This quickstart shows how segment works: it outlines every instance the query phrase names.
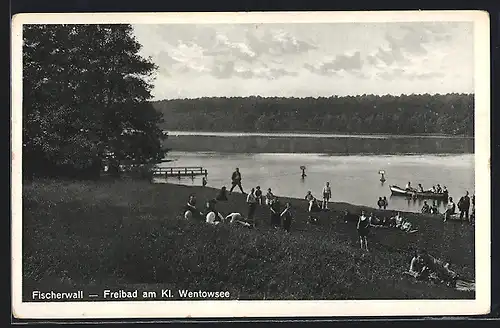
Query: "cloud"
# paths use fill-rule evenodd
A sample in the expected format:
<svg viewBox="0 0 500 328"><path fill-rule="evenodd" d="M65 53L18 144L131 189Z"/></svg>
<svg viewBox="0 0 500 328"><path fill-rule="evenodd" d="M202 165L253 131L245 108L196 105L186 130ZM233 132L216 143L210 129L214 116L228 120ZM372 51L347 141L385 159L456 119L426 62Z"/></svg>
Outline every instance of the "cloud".
<svg viewBox="0 0 500 328"><path fill-rule="evenodd" d="M280 29L248 29L246 33L246 38L250 47L255 51L258 56L265 54L275 56L290 55L303 53L313 49L318 48L311 43L298 39L292 35Z"/></svg>
<svg viewBox="0 0 500 328"><path fill-rule="evenodd" d="M316 74L329 76L336 75L339 71L343 70L347 72L360 70L364 64L359 51L357 51L353 54L341 54L334 57L334 59L325 61L318 65L314 65L307 63L303 66L309 71Z"/></svg>

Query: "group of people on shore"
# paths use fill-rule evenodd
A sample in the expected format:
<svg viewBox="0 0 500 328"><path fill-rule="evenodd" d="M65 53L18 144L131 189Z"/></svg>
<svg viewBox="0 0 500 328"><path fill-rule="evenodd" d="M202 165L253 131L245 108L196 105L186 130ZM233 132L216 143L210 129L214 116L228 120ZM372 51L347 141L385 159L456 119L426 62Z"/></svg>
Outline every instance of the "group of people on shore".
<svg viewBox="0 0 500 328"><path fill-rule="evenodd" d="M362 211L358 219L356 228L358 233L361 249L365 249L368 251L367 239L369 234L370 228L394 228L402 231L406 233L413 233L418 231L413 225L410 221L403 217L399 211L395 216L388 217L384 217L380 218L372 213L370 215L366 215L365 211ZM347 222L347 216L349 215L347 211L344 211L345 222Z"/></svg>
<svg viewBox="0 0 500 328"><path fill-rule="evenodd" d="M468 191L466 191L464 196L460 198L457 204L455 204L452 197L449 197L446 205L446 209L443 215L443 223L451 219L457 219L463 222L468 222L469 224L473 224L475 220L475 196L470 197ZM438 209L435 200L431 208L425 200L424 204L421 210L422 213L427 214L440 214ZM457 207L459 212L457 214Z"/></svg>

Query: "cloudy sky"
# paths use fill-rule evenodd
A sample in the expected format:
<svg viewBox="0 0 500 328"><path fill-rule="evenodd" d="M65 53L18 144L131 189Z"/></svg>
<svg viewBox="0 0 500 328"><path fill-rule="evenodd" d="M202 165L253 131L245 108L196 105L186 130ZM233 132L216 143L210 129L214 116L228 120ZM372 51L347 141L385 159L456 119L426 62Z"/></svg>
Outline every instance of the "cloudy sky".
<svg viewBox="0 0 500 328"><path fill-rule="evenodd" d="M135 36L143 46L142 55L151 57L159 67L153 92L155 99L192 98L208 96L246 96L251 95L296 97L368 94L395 94L465 92L473 92L473 23L448 22L444 23L420 22L405 23L249 24L186 25L174 24L152 25L134 25Z"/></svg>

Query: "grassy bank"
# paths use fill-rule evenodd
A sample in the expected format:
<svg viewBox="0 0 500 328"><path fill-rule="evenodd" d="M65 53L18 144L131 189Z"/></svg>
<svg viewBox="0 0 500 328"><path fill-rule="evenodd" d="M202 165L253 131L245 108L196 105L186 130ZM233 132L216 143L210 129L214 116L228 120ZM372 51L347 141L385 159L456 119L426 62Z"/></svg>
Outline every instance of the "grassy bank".
<svg viewBox="0 0 500 328"><path fill-rule="evenodd" d="M61 289L82 288L99 290L116 287L158 286L176 289L229 290L233 298L248 299L347 299L474 298L473 293L458 292L443 286L417 282L402 276L401 272L408 268L412 250L422 246L435 256L448 260L460 274L473 279L474 269L474 228L453 222L445 224L436 218L415 214L407 215L419 229L418 233L407 235L399 231L383 229L375 229L369 239L370 253L360 251L354 222L345 222L339 218L343 209L359 212L361 207L338 203L331 204L331 211L320 215L320 226L306 225L305 201L289 199L298 213L290 234L270 228L267 209L257 208L258 227L254 230L223 225L211 226L178 218L189 194L195 192L200 208L204 201L215 196L216 190L210 188L182 186L133 181L69 182L46 181L26 182L23 187L23 268L25 300L29 300L32 288ZM218 209L225 214L234 211L246 214L245 196L234 192L227 203L218 203Z"/></svg>

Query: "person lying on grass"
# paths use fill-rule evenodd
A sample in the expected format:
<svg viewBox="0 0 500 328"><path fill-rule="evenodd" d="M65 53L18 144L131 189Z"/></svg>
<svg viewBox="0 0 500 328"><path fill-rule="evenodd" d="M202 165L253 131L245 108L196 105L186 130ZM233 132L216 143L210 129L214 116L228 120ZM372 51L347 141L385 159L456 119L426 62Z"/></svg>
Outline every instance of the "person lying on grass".
<svg viewBox="0 0 500 328"><path fill-rule="evenodd" d="M239 213L238 212L235 212L231 213L225 217L224 222L227 222L233 224L239 224L249 228L253 226L252 225L244 220L243 216Z"/></svg>
<svg viewBox="0 0 500 328"><path fill-rule="evenodd" d="M194 219L199 219L203 218L203 213L196 208L196 198L194 194L190 194L188 201L184 208L184 218L189 219L196 218Z"/></svg>
<svg viewBox="0 0 500 328"><path fill-rule="evenodd" d="M459 275L450 269L450 264L441 260L437 259L429 254L424 250L420 250L412 259L410 265L410 269L407 273L420 280L425 280L427 279L445 283L451 287L455 287L458 279Z"/></svg>

